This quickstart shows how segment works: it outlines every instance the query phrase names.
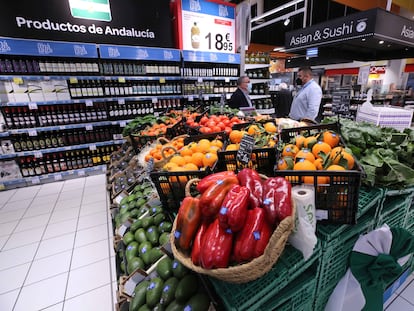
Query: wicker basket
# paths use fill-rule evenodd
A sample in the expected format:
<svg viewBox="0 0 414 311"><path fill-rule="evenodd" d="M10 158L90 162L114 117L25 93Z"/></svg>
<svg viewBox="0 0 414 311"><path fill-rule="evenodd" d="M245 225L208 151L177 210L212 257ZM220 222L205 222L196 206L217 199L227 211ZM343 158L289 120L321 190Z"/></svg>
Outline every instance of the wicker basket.
<svg viewBox="0 0 414 311"><path fill-rule="evenodd" d="M273 233L262 255L254 259L250 262L225 268L209 269L205 269L199 266L193 264L190 257L176 247L175 242L176 218L174 221L172 230L170 236L171 249L175 258L188 268L198 273L210 276L220 280L232 283L246 283L258 279L269 271L277 261L284 249L289 236L294 228L294 222L296 210L293 200L292 201L292 215L287 217L281 221Z"/></svg>

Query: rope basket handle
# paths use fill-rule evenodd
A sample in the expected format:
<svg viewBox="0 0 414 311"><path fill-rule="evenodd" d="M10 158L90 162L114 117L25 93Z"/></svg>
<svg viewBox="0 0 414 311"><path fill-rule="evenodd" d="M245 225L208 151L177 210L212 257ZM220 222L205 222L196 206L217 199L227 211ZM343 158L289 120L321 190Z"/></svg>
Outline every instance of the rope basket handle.
<svg viewBox="0 0 414 311"><path fill-rule="evenodd" d="M193 184L198 182L202 179L198 178L192 178L194 179L190 179L186 184L185 189L185 196L187 197L191 196L191 189L190 189Z"/></svg>
<svg viewBox="0 0 414 311"><path fill-rule="evenodd" d="M161 155L163 159L164 160L168 160L172 158L176 153L177 155L177 149L170 145L166 145L168 146L164 146L161 150ZM171 149L175 152L172 155L168 156L165 155L165 151Z"/></svg>
<svg viewBox="0 0 414 311"><path fill-rule="evenodd" d="M187 134L183 134L178 136L177 136L172 139L171 138L171 142L179 139L184 138L184 139L190 136Z"/></svg>
<svg viewBox="0 0 414 311"><path fill-rule="evenodd" d="M161 137L158 137L156 141L160 144L163 145L170 142L170 140L169 140L165 137L163 136L159 136Z"/></svg>

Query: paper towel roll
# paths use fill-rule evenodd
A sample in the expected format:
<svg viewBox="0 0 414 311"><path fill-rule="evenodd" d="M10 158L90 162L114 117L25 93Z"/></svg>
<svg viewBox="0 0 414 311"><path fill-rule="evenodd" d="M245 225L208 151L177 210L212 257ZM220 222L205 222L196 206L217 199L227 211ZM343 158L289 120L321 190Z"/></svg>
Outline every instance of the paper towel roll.
<svg viewBox="0 0 414 311"><path fill-rule="evenodd" d="M303 185L297 186L292 187L292 198L295 203L298 216L305 217L307 218L309 222L312 226L314 230L316 229L315 208L315 193L313 187L309 187ZM306 211L306 215L301 215L301 213L305 213Z"/></svg>

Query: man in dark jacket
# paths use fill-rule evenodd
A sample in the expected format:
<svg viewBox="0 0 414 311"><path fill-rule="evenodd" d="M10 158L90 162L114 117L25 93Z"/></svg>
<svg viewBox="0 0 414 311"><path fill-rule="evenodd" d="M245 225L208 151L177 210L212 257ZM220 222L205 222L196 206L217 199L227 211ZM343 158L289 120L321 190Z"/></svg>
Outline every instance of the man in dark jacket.
<svg viewBox="0 0 414 311"><path fill-rule="evenodd" d="M253 106L250 99L249 94L249 93L251 89L251 85L250 80L248 76L241 76L237 81L237 85L238 85L237 89L232 95L228 102L228 105L232 108L248 107L252 107Z"/></svg>

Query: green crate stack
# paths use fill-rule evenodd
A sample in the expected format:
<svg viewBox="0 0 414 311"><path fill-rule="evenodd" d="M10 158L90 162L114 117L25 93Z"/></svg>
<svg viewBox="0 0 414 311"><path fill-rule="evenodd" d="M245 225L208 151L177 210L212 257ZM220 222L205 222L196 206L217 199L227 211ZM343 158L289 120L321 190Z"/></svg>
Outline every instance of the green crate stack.
<svg viewBox="0 0 414 311"><path fill-rule="evenodd" d="M210 278L211 283L218 296L221 297L221 304L223 309L236 311L247 310L259 310L268 300L277 300L284 291L283 289L289 285L294 280L298 278L302 280L302 274L313 264L318 266L317 260L320 258L320 245L318 243L314 250L313 256L306 261L303 260L303 254L290 245L286 245L285 249L277 262L267 274L257 280L242 284L234 284ZM314 277L316 278L316 272Z"/></svg>
<svg viewBox="0 0 414 311"><path fill-rule="evenodd" d="M399 194L401 195L389 196L385 197L381 211L376 218L376 223L375 228L378 228L385 224L386 224L390 227L398 227L405 228L408 213L411 206L412 197L411 194Z"/></svg>
<svg viewBox="0 0 414 311"><path fill-rule="evenodd" d="M323 310L332 292L336 285L345 273L349 265L349 256L356 242L361 234L364 234L372 230L375 223L374 210L360 217L356 225L344 225L340 226L328 225L319 225L317 228L317 233L322 244L322 248L316 293L313 310L318 311Z"/></svg>
<svg viewBox="0 0 414 311"><path fill-rule="evenodd" d="M358 219L363 215L368 212L371 212L377 215L379 208L380 208L384 193L384 190L380 188L370 188L362 187L359 191L357 218Z"/></svg>
<svg viewBox="0 0 414 311"><path fill-rule="evenodd" d="M258 310L268 311L272 310L283 311L305 311L312 310L317 280L317 267L314 265L307 270L298 278L293 281L285 288L282 291L277 297L272 298L255 310L260 311Z"/></svg>

